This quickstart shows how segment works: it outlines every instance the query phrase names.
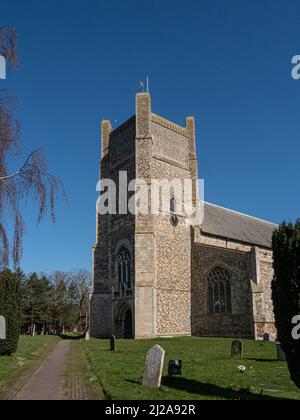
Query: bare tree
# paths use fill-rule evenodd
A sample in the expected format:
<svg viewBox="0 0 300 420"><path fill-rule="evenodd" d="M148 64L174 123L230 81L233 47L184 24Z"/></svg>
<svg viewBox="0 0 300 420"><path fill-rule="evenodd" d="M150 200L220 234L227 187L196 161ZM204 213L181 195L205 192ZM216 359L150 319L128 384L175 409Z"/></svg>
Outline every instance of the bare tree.
<svg viewBox="0 0 300 420"><path fill-rule="evenodd" d="M72 285L74 292L74 299L78 312L75 328L77 331L78 327L80 330L87 331L89 323L89 296L91 291L92 285L92 276L91 272L85 269L81 269L70 273L72 281Z"/></svg>
<svg viewBox="0 0 300 420"><path fill-rule="evenodd" d="M17 43L16 41L17 37L17 33L15 28L7 27L0 27L0 54L5 57L8 62L11 66L15 68L18 66L17 49Z"/></svg>
<svg viewBox="0 0 300 420"><path fill-rule="evenodd" d="M8 159L21 153L19 145L20 135L20 124L15 115L16 100L8 91L0 90L0 243L2 243L2 249L0 249L0 266L8 266L11 255L15 267L19 264L22 254L22 239L24 232L25 224L20 209L21 202L34 202L38 207L37 219L39 223L44 216L49 208L52 220L55 222L55 199L59 191L65 198L65 193L62 183L53 175L49 173L45 155L42 149L36 150L32 152L25 158L22 166L18 170L10 171L8 163ZM0 30L0 54L5 57L9 69L18 67L17 49L17 36L15 28L3 27ZM7 233L7 222L12 222L14 226L13 246L10 246Z"/></svg>

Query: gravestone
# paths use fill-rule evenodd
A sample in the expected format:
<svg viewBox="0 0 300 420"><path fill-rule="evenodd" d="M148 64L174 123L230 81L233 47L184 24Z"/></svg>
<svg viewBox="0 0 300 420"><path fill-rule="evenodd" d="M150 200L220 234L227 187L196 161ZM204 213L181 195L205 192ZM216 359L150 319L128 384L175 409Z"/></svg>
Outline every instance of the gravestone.
<svg viewBox="0 0 300 420"><path fill-rule="evenodd" d="M283 350L280 343L278 343L276 344L277 350L277 360L281 362L285 362L287 361L285 352Z"/></svg>
<svg viewBox="0 0 300 420"><path fill-rule="evenodd" d="M147 354L144 372L143 385L144 387L155 388L160 388L165 354L165 350L158 345L156 345L150 349Z"/></svg>
<svg viewBox="0 0 300 420"><path fill-rule="evenodd" d="M6 340L6 321L4 317L2 316L0 316L0 339L2 340Z"/></svg>
<svg viewBox="0 0 300 420"><path fill-rule="evenodd" d="M112 351L116 351L116 338L115 336L111 336L110 343L110 350Z"/></svg>
<svg viewBox="0 0 300 420"><path fill-rule="evenodd" d="M270 340L270 335L267 333L266 332L263 336L263 341L265 342L269 342Z"/></svg>
<svg viewBox="0 0 300 420"><path fill-rule="evenodd" d="M243 344L241 341L237 340L236 340L232 342L231 351L231 357L234 358L242 359L243 357Z"/></svg>
<svg viewBox="0 0 300 420"><path fill-rule="evenodd" d="M90 341L90 335L89 331L87 331L85 336L85 340L88 341Z"/></svg>
<svg viewBox="0 0 300 420"><path fill-rule="evenodd" d="M272 334L270 334L269 338L270 342L271 342L275 343L277 339L277 336Z"/></svg>

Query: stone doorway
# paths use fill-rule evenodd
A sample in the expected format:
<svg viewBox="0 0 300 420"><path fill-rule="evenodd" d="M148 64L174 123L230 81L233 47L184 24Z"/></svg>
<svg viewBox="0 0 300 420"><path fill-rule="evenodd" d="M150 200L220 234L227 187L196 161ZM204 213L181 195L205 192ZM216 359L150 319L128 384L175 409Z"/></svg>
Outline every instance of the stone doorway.
<svg viewBox="0 0 300 420"><path fill-rule="evenodd" d="M114 311L114 329L113 333L116 337L124 339L132 339L134 335L133 330L133 315L132 310L128 303L123 302L116 307Z"/></svg>
<svg viewBox="0 0 300 420"><path fill-rule="evenodd" d="M124 325L124 338L127 339L132 339L133 337L132 318L132 312L130 308L128 308L125 314Z"/></svg>

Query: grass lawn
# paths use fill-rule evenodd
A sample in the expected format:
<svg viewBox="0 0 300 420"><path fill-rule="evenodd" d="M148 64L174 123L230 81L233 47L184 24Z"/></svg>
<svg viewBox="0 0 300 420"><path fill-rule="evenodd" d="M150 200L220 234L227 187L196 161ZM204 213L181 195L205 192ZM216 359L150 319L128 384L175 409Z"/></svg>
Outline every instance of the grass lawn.
<svg viewBox="0 0 300 420"><path fill-rule="evenodd" d="M0 356L0 400L4 398L8 390L18 381L29 372L33 369L39 366L39 364L52 349L59 339L53 336L45 336L27 337L22 336L20 339L17 353L16 353L10 357Z"/></svg>
<svg viewBox="0 0 300 420"><path fill-rule="evenodd" d="M291 382L286 363L276 362L276 348L274 343L258 342L244 339L244 357L242 361L231 359L230 354L232 339L210 339L191 337L193 338L179 338L135 341L131 340L117 340L117 352L110 352L109 340L92 340L88 342L80 341L90 361L93 373L101 382L106 398L116 400L142 399L146 400L157 399L163 400L208 399L300 399L300 390ZM160 344L166 352L162 386L159 390L148 389L141 386L146 353L153 344ZM183 377L168 377L167 369L169 359L181 359L183 363ZM244 373L240 373L237 368L241 364L248 368Z"/></svg>

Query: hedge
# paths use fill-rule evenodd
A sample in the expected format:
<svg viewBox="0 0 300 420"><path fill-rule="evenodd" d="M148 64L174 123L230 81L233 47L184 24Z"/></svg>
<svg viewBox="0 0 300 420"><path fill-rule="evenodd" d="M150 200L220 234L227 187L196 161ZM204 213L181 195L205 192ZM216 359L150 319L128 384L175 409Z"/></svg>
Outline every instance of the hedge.
<svg viewBox="0 0 300 420"><path fill-rule="evenodd" d="M4 317L6 321L6 340L0 340L0 356L9 355L16 352L21 328L21 283L23 275L20 271L14 273L7 268L0 273L0 315Z"/></svg>
<svg viewBox="0 0 300 420"><path fill-rule="evenodd" d="M274 273L274 279L272 284L274 309L276 325L278 332L278 339L286 355L292 381L300 388L300 339L295 339L292 334L295 326L292 323L293 318L300 314L300 220L295 225L291 223L284 223L274 232L273 239Z"/></svg>

